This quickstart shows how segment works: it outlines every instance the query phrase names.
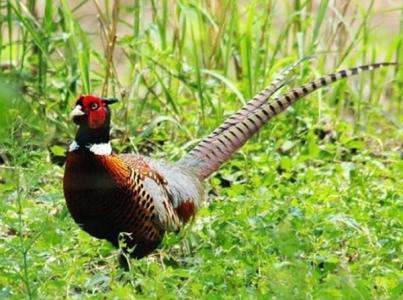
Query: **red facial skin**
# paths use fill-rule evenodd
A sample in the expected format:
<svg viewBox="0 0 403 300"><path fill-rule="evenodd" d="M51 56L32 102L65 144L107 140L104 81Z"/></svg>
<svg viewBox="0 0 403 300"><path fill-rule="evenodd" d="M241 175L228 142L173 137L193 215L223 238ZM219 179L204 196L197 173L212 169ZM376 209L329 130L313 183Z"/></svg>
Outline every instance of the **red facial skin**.
<svg viewBox="0 0 403 300"><path fill-rule="evenodd" d="M100 97L95 96L91 95L82 95L77 102L77 104L82 106L82 111L88 115L88 121L90 129L95 129L99 128L104 125L107 117L108 112L105 104Z"/></svg>

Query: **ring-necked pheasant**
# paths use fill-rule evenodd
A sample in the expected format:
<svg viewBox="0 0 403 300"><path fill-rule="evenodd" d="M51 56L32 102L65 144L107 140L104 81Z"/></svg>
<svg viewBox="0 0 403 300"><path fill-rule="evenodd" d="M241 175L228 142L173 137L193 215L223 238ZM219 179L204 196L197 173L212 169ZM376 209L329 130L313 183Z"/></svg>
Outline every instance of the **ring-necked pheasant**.
<svg viewBox="0 0 403 300"><path fill-rule="evenodd" d="M74 141L70 146L64 174L64 193L69 211L76 222L87 232L95 237L108 240L117 248L120 238L124 240L125 249L133 257L140 258L152 252L160 243L165 232L170 231L176 232L195 215L204 198L203 181L221 166L238 149L266 123L273 117L281 112L301 98L319 88L346 77L385 66L396 65L395 63L378 63L340 71L314 80L306 84L268 102L269 97L284 84L284 79L298 63L287 69L266 88L230 117L186 155L177 162L166 162L135 154L113 154L109 138L111 114L109 105L118 100L88 95L79 97L70 116L79 127Z"/></svg>

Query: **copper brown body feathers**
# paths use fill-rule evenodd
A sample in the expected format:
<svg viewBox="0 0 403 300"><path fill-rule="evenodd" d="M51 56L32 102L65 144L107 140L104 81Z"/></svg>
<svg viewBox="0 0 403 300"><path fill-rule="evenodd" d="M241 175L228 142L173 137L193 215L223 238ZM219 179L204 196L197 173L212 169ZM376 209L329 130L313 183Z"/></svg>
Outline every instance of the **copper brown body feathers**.
<svg viewBox="0 0 403 300"><path fill-rule="evenodd" d="M64 179L64 186L65 196L68 208L75 222L81 226L83 230L96 237L110 241L114 246L118 247L120 242L131 256L140 258L152 252L160 243L166 231L178 231L196 212L203 195L201 183L194 184L189 181L196 180L172 166L148 161L144 157L135 155L96 155L86 150L77 150L68 155ZM192 191L192 195L182 195L187 198L182 201L178 189L186 189L186 186ZM163 176L169 176L180 181L179 184L172 184ZM171 171L173 175L168 175ZM162 174L157 169L161 170Z"/></svg>
<svg viewBox="0 0 403 300"><path fill-rule="evenodd" d="M154 221L156 217L155 208L151 196L144 188L140 180L149 174L143 172L144 168L136 170L127 167L117 156L108 156L94 155L85 151L78 151L69 155L66 165L66 174L64 179L65 195L68 207L75 221L86 231L93 236L110 241L114 246L119 246L119 233L128 233L121 236L128 248L133 248L132 256L140 258L152 251L158 246L165 232Z"/></svg>
<svg viewBox="0 0 403 300"><path fill-rule="evenodd" d="M191 151L175 164L136 155L114 155L109 141L110 121L109 105L117 101L110 98L102 98L90 95L79 97L70 117L79 127L75 140L71 145L66 164L64 180L64 192L68 208L74 220L88 233L98 238L107 240L117 247L121 238L122 244L126 252L137 258L147 255L159 245L166 231L177 232L187 222L194 217L204 198L203 181L215 171L269 120L303 97L324 86L343 78L379 68L397 64L391 63L372 64L342 71L321 77L272 100L268 100L284 83L289 72L299 64L297 63L285 71L266 88L252 99L242 108L231 116L219 127L204 139Z"/></svg>

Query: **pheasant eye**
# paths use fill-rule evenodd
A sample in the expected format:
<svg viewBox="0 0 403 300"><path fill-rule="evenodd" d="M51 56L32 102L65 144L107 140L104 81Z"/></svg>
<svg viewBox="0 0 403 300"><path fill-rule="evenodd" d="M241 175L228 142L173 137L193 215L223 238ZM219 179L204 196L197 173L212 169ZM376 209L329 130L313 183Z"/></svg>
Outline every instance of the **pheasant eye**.
<svg viewBox="0 0 403 300"><path fill-rule="evenodd" d="M91 103L90 108L91 110L95 110L100 106L96 103Z"/></svg>

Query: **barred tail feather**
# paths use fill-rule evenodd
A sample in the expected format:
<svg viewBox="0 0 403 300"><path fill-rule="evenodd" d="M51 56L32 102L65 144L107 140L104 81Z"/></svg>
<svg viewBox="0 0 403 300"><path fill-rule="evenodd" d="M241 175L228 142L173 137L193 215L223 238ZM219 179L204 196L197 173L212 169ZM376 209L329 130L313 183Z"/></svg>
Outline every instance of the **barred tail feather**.
<svg viewBox="0 0 403 300"><path fill-rule="evenodd" d="M272 118L284 111L291 105L300 99L318 89L341 79L355 75L365 71L369 71L383 67L397 65L396 63L377 63L375 64L365 65L350 69L343 70L321 77L288 92L274 99L270 103L265 103L267 99L261 101L261 105L257 106L254 110L249 110L242 118L230 117L232 123L228 123L225 128L225 123L219 127L221 131L215 130L216 134L210 135L196 146L193 150L179 161L180 164L184 164L189 168L194 171L199 178L206 178L219 168L225 162L261 128L265 124Z"/></svg>
<svg viewBox="0 0 403 300"><path fill-rule="evenodd" d="M286 83L286 79L290 74L293 71L305 60L309 60L313 57L308 56L301 59L297 61L291 65L285 68L267 87L262 90L249 101L240 109L236 112L231 115L217 128L200 142L193 151L197 151L201 149L214 139L214 137L221 133L230 127L241 121L258 108L265 104L272 95L281 88Z"/></svg>

